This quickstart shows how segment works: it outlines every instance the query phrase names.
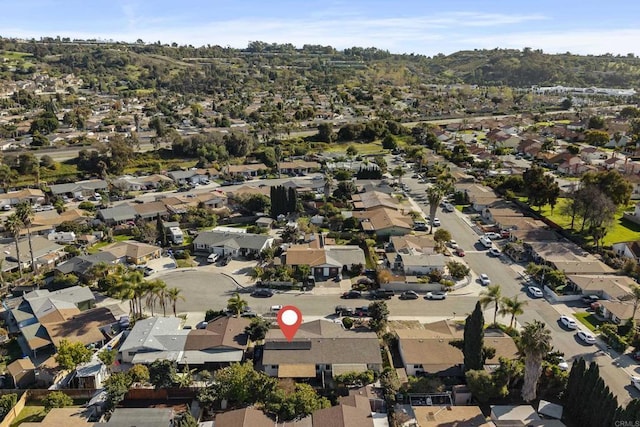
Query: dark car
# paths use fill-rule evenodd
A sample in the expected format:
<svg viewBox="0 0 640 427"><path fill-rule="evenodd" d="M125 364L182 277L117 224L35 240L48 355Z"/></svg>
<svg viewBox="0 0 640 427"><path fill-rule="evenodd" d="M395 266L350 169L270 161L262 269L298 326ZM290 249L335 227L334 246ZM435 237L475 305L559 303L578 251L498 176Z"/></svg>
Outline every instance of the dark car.
<svg viewBox="0 0 640 427"><path fill-rule="evenodd" d="M343 305L339 305L335 307L335 314L339 316L350 316L354 315L355 310L353 308L344 306Z"/></svg>
<svg viewBox="0 0 640 427"><path fill-rule="evenodd" d="M599 301L600 299L600 297L596 295L586 295L582 297L581 300L586 307L591 307L592 304Z"/></svg>
<svg viewBox="0 0 640 427"><path fill-rule="evenodd" d="M368 307L366 306L362 306L364 307L357 307L355 310L355 316L362 317L368 317Z"/></svg>
<svg viewBox="0 0 640 427"><path fill-rule="evenodd" d="M402 293L399 298L402 300L412 300L419 299L419 295L416 292L412 291L406 291Z"/></svg>
<svg viewBox="0 0 640 427"><path fill-rule="evenodd" d="M264 298L268 298L273 296L273 291L269 289L258 289L252 292L251 292L250 296L255 297Z"/></svg>
<svg viewBox="0 0 640 427"><path fill-rule="evenodd" d="M357 299L362 297L362 295L360 291L354 290L349 291L345 292L342 294L342 298L347 299Z"/></svg>
<svg viewBox="0 0 640 427"><path fill-rule="evenodd" d="M391 298L395 295L393 290L381 289L376 289L371 293L372 298L377 299L389 299Z"/></svg>

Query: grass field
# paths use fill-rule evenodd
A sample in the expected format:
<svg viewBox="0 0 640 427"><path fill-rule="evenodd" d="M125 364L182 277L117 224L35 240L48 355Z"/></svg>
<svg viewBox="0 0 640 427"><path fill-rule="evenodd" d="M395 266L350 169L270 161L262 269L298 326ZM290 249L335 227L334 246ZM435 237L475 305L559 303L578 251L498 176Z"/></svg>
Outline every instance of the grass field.
<svg viewBox="0 0 640 427"><path fill-rule="evenodd" d="M575 318L586 326L592 332L596 331L596 327L600 326L603 323L595 317L592 313L586 312L579 312L574 314Z"/></svg>
<svg viewBox="0 0 640 427"><path fill-rule="evenodd" d="M322 151L334 153L346 153L347 148L352 145L356 148L358 154L366 155L375 154L382 154L386 151L383 149L380 141L375 141L368 143L356 143L358 142L342 143L326 144Z"/></svg>
<svg viewBox="0 0 640 427"><path fill-rule="evenodd" d="M45 411L44 406L35 405L31 405L27 404L23 409L18 416L11 425L11 427L17 427L23 423L30 422L41 422L45 415L46 415Z"/></svg>
<svg viewBox="0 0 640 427"><path fill-rule="evenodd" d="M622 214L626 211L633 210L633 204L632 206L620 207L616 213L615 219L612 224L608 229L607 234L604 240L604 245L610 245L614 243L637 240L640 239L640 225L635 224L623 219ZM552 214L550 205L543 206L540 212L545 217L564 228L569 229L571 224L571 218L561 214L562 208L568 201L566 198L560 198ZM581 222L578 218L574 224L574 228L579 230L581 226ZM584 236L586 241L592 241L591 237L585 234ZM538 211L536 207L532 209Z"/></svg>

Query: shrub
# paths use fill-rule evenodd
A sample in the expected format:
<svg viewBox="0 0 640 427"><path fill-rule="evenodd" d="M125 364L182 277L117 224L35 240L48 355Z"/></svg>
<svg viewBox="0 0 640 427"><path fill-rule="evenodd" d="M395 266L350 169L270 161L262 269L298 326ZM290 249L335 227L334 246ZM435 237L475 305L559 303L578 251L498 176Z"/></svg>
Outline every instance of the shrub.
<svg viewBox="0 0 640 427"><path fill-rule="evenodd" d="M346 329L350 329L353 327L354 321L349 317L345 317L342 319L342 323L343 325Z"/></svg>
<svg viewBox="0 0 640 427"><path fill-rule="evenodd" d="M42 402L47 412L54 408L61 408L73 405L73 401L71 397L64 393L60 391L54 391L45 397Z"/></svg>

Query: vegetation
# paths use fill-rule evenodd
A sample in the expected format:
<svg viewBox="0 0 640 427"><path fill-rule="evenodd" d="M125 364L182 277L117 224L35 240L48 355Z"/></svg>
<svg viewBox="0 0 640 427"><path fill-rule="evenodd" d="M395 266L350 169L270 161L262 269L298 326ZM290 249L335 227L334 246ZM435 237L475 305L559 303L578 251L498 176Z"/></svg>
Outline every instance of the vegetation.
<svg viewBox="0 0 640 427"><path fill-rule="evenodd" d="M484 364L483 355L484 329L484 319L480 302L477 302L474 310L467 318L465 322L463 343L464 365L466 370L478 370L482 369Z"/></svg>
<svg viewBox="0 0 640 427"><path fill-rule="evenodd" d="M78 342L73 343L66 340L61 340L57 350L57 354L54 356L56 361L61 368L68 370L73 370L80 364L89 362L93 353L86 347L82 343Z"/></svg>
<svg viewBox="0 0 640 427"><path fill-rule="evenodd" d="M53 391L46 396L42 401L43 404L47 412L54 408L61 408L73 405L73 399L63 392L61 391Z"/></svg>
<svg viewBox="0 0 640 427"><path fill-rule="evenodd" d="M526 402L530 402L536 398L537 392L538 381L542 373L542 362L544 358L551 350L551 333L542 322L536 320L532 323L525 324L519 342L520 352L524 355L525 365L524 384L522 390L522 397Z"/></svg>

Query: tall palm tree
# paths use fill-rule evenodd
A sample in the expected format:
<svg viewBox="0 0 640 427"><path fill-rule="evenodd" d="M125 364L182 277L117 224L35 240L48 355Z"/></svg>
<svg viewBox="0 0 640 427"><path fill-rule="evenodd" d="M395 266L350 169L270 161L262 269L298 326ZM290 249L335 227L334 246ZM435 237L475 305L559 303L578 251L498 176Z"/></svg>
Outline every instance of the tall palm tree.
<svg viewBox="0 0 640 427"><path fill-rule="evenodd" d="M437 209L445 195L451 192L455 181L452 175L446 170L438 176L436 182L432 184L427 190L427 198L429 203L430 221L430 229L429 234L433 233L433 222L436 216Z"/></svg>
<svg viewBox="0 0 640 427"><path fill-rule="evenodd" d="M16 210L15 214L20 219L24 226L27 230L28 241L31 261L31 266L34 273L38 272L37 271L37 267L35 261L33 252L31 235L30 226L33 220L34 214L33 209L27 200L16 205Z"/></svg>
<svg viewBox="0 0 640 427"><path fill-rule="evenodd" d="M10 233L14 239L16 250L16 256L18 261L18 265L20 277L22 277L23 273L22 262L20 254L19 239L20 233L24 225L19 217L14 213L7 217L5 224L5 226Z"/></svg>
<svg viewBox="0 0 640 427"><path fill-rule="evenodd" d="M177 311L176 309L177 305L177 301L180 300L185 301L184 295L180 295L182 291L178 288L176 287L172 287L174 288L169 288L167 291L167 298L170 303L171 303L173 311L174 316L177 317Z"/></svg>
<svg viewBox="0 0 640 427"><path fill-rule="evenodd" d="M334 183L334 180L332 175L328 170L324 175L324 197L326 202L330 197L331 195L331 190Z"/></svg>
<svg viewBox="0 0 640 427"><path fill-rule="evenodd" d="M542 361L552 348L551 341L551 332L546 328L544 323L534 319L533 323L529 323L525 324L520 340L520 353L524 356L525 362L524 384L522 390L522 397L526 402L530 402L536 398L536 391L538 381L542 372Z"/></svg>
<svg viewBox="0 0 640 427"><path fill-rule="evenodd" d="M513 298L503 297L501 303L501 307L499 313L502 315L511 315L510 323L509 325L512 329L516 316L520 315L524 313L524 308L528 303L528 301L519 301L517 295Z"/></svg>
<svg viewBox="0 0 640 427"><path fill-rule="evenodd" d="M631 317L633 319L634 319L638 308L640 304L640 286L636 285L632 285L631 287L633 304L633 313Z"/></svg>
<svg viewBox="0 0 640 427"><path fill-rule="evenodd" d="M144 295L146 298L145 303L146 307L151 309L151 316L154 316L154 310L156 303L161 307L165 306L164 299L163 291L163 287L166 288L166 284L159 280L154 280L152 281L144 281L142 286L144 289Z"/></svg>
<svg viewBox="0 0 640 427"><path fill-rule="evenodd" d="M501 298L501 288L499 284L489 286L486 290L482 291L480 295L480 302L483 308L485 308L489 305L493 303L494 305L494 318L493 323L496 324L497 319L497 315L499 310Z"/></svg>
<svg viewBox="0 0 640 427"><path fill-rule="evenodd" d="M232 297L228 300L227 309L237 317L241 316L240 315L248 305L247 301L241 298L239 293L235 292Z"/></svg>

